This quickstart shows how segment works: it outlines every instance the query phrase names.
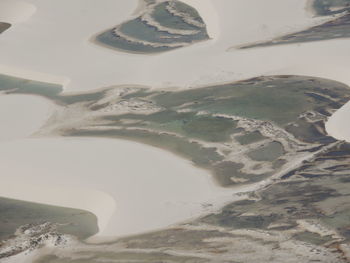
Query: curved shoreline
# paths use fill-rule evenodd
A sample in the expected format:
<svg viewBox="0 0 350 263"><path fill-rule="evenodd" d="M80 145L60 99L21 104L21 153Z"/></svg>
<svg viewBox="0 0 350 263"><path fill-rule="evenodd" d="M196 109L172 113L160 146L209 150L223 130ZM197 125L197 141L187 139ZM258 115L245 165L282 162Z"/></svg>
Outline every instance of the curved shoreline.
<svg viewBox="0 0 350 263"><path fill-rule="evenodd" d="M9 180L0 185L2 196L9 198L58 206L83 209L92 212L98 217L99 233L87 240L91 242L103 242L123 236L147 232L167 227L173 224L196 217L209 209L202 204L211 203L209 211L215 210L224 203L232 200L232 190L219 187L214 184L210 175L205 171L195 167L187 161L168 152L152 147L133 142L113 139L79 138L66 138L46 138L19 140L13 142L1 143L0 153L3 170L7 172ZM154 217L157 211L163 211L162 216ZM20 167L12 165L14 161L22 163ZM23 177L23 174L30 174L30 177ZM132 164L136 162L137 166Z"/></svg>
<svg viewBox="0 0 350 263"><path fill-rule="evenodd" d="M208 34L211 39L215 40L219 37L220 33L219 17L212 0L180 0L183 2L195 8L199 13L203 19L206 25Z"/></svg>

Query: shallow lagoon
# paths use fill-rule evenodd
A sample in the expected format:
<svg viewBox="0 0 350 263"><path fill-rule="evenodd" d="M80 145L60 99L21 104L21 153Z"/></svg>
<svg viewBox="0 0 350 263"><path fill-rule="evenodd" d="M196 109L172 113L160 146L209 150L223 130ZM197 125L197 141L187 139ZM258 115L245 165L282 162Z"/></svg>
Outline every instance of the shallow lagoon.
<svg viewBox="0 0 350 263"><path fill-rule="evenodd" d="M320 25L309 28L302 31L297 32L278 37L270 41L263 42L244 45L240 48L246 49L247 48L260 47L264 47L278 45L298 43L302 43L319 41L336 39L349 38L350 36L350 0L310 0L310 4L313 12L318 16L336 16L333 20L324 23Z"/></svg>
<svg viewBox="0 0 350 263"><path fill-rule="evenodd" d="M168 150L186 158L196 165L211 171L218 184L227 187L260 182L288 166L291 159L305 154L311 156L321 148L334 141L326 142L327 135L320 129L318 135L310 145L308 132L300 132L323 123L327 117L323 112L329 112L341 106L350 96L350 90L343 84L328 80L296 76L270 76L217 86L178 91L159 91L137 88L124 92L110 101L107 99L111 91L115 92L125 87L112 87L84 94L62 95L56 90L50 94L41 94L41 89L34 86L28 92L44 96L56 103L65 105L66 109L75 108L84 113L82 117L92 114L94 118L88 119L87 126L64 128L61 131L59 125L56 131L68 136L78 136L120 138L140 142ZM230 204L221 213L209 215L198 221L215 226L223 226L228 229L247 228L268 230L271 225L281 225L280 231L296 227L295 219L300 217L313 218L319 215L313 207L333 195L333 190L310 184L301 182L277 184L261 193L263 198L259 201L253 200ZM319 164L309 164L305 161L299 170L293 170L287 176L308 176L318 172L309 172L310 167L318 167ZM13 85L1 87L8 92L26 93L26 88L17 88ZM105 257L109 260L122 260L129 257L133 259L137 256L116 254ZM316 242L319 236L300 234L294 238ZM106 256L105 252L94 251L89 259L92 263L97 258ZM54 262L73 262L69 259L59 259L52 256L44 259ZM282 98L288 98L289 102L284 104L284 112L273 110L280 106ZM344 219L326 221L330 225L341 225L342 232ZM136 101L151 108L150 112L141 112ZM119 104L124 105L121 111L107 111L110 107ZM187 230L181 230L178 237L189 239ZM239 103L240 99L249 101L248 105ZM201 232L203 237L208 237L209 232ZM328 156L323 155L319 158L331 158L332 152ZM166 232L159 231L156 235L166 235ZM295 145L291 148L285 148L287 144ZM175 262L184 260L176 257ZM292 218L289 211L295 211ZM62 123L66 118L63 114ZM256 106L254 110L248 108ZM135 242L141 246L145 244Z"/></svg>
<svg viewBox="0 0 350 263"><path fill-rule="evenodd" d="M175 0L157 3L153 2L148 3L144 12L139 17L125 22L96 36L96 41L107 47L114 48L121 51L149 54L173 50L199 41L203 41L209 39L204 22L196 10L186 4ZM174 9L176 13L169 12L170 5ZM200 27L193 24L201 25Z"/></svg>

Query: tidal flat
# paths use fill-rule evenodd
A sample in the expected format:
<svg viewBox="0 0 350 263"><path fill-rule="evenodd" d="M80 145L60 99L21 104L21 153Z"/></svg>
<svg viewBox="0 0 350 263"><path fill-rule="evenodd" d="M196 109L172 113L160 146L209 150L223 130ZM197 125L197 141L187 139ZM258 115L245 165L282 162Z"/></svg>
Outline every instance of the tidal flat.
<svg viewBox="0 0 350 263"><path fill-rule="evenodd" d="M336 142L324 132L324 122L329 114L325 115L318 111L331 112L345 104L350 97L350 93L345 85L327 80L296 76L272 76L257 78L225 85L178 91L149 91L137 88L124 91L126 98L122 94L116 101L103 103L92 103L86 107L95 117L88 127L66 129L66 136L94 136L130 139L165 149L191 160L197 166L211 170L214 176L222 186L229 186L257 182L289 166L292 160L321 150L323 144ZM242 136L261 133L254 138L242 141ZM136 97L131 96L136 92Z"/></svg>
<svg viewBox="0 0 350 263"><path fill-rule="evenodd" d="M341 83L325 79L302 76L284 76L265 76L226 84L182 90L155 90L136 86L112 87L81 94L61 94L56 87L49 93L42 94L40 89L32 89L27 93L44 96L61 106L42 129L43 134L55 134L72 137L104 137L131 140L158 147L177 154L189 160L196 166L210 171L218 184L228 189L248 185L256 185L244 200L230 203L221 210L183 224L157 232L125 238L107 244L93 245L74 243L75 250L59 246L38 262L80 262L85 259L95 263L102 258L107 262L121 262L142 258L143 262L152 262L156 259L162 258L171 262L229 262L226 257L242 258L245 253L249 253L250 258L259 258L261 262L269 262L270 249L280 247L275 256L279 261L288 254L289 262L309 262L309 257L322 262L346 262L349 214L347 205L350 146L327 135L324 124L330 115L350 99L350 88ZM27 94L26 89L12 85L2 88L5 93ZM254 247L244 253L244 247ZM296 254L296 248L305 252ZM275 110L281 106L284 110Z"/></svg>
<svg viewBox="0 0 350 263"><path fill-rule="evenodd" d="M247 230L253 231L249 235L258 235L261 230L268 235L282 234L291 238L301 247L304 241L323 251L322 256L329 257L330 262L342 262L338 254L327 254L330 247L341 246L347 239L347 209L344 199L348 193L344 185L347 181L349 146L328 136L325 131L324 124L328 117L350 99L350 90L346 85L330 80L301 76L267 76L226 84L187 90L162 91L133 86L107 88L83 94L61 94L58 87L52 87L50 92L39 88L43 83L30 82L32 88L27 90L22 86L29 83L21 79L21 85L15 86L6 75L2 77L12 85L2 85L3 93L32 94L43 96L60 105L65 105L48 122L41 131L66 136L78 136L119 138L136 141L168 150L190 160L195 165L210 171L218 184L226 188L268 182L251 193L248 199L227 205L221 212L207 215L188 224L178 226L175 239L180 241L170 245L171 250L184 249L180 244L185 240L209 240L206 258L187 258L188 262L211 262L212 252L224 256L230 250L222 248L222 242L247 242ZM125 246L140 249L158 249L166 247L165 243L156 245L160 237L167 238L172 229L153 233L147 244L136 240L143 240L142 236L136 236L114 242L107 246ZM93 252L89 252L91 263L103 256L109 262L139 257L132 252L106 254L104 245L96 245ZM46 262L75 262L68 259L52 256L45 258ZM266 249L266 240L262 239L256 243ZM168 260L175 262L187 262L183 257ZM331 201L335 209L329 210L328 205ZM221 250L212 244L219 241ZM232 233L236 231L244 231L238 236ZM198 238L196 227L202 229ZM72 114L73 110L84 114ZM155 259L149 254L150 262ZM90 248L82 246L83 251ZM280 106L284 109L276 111Z"/></svg>

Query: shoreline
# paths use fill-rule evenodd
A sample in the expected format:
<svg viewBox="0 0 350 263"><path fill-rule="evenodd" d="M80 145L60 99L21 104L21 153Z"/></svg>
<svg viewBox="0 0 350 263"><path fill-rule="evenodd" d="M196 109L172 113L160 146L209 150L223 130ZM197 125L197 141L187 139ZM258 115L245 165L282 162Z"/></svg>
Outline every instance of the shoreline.
<svg viewBox="0 0 350 263"><path fill-rule="evenodd" d="M201 215L207 209L202 205L208 202L212 204L208 210L216 209L224 203L232 200L232 190L216 186L208 172L195 167L191 163L160 149L142 144L113 139L82 138L41 138L39 139L27 139L1 143L0 155L2 156L3 169L7 171L10 176L10 180L0 186L3 197L57 206L82 209L92 212L98 217L99 233L89 238L88 242L99 243L104 241L164 228ZM92 170L82 165L88 159L90 164L95 155L87 150L92 147L100 149L98 162ZM50 167L54 167L58 156L66 156L59 164L54 173L49 173ZM162 217L154 219L153 214L160 210L168 212ZM20 167L15 167L11 165L16 154L16 161L24 164ZM25 179L19 179L23 172L32 174L31 178ZM95 176L97 170L104 175L104 180ZM138 167L127 167L138 159ZM28 157L28 153L35 147L36 153ZM154 167L154 159L159 159L158 166ZM73 165L70 159L79 156ZM110 208L100 207L100 203L106 204ZM50 149L54 153L49 155L46 149ZM21 153L17 153L18 146L22 148ZM148 170L147 177L141 176ZM87 198L92 201L86 203ZM51 185L56 180L55 186ZM173 167L169 173L169 167ZM178 187L173 186L180 183ZM16 188L11 187L16 184Z"/></svg>
<svg viewBox="0 0 350 263"><path fill-rule="evenodd" d="M218 14L214 5L213 6L213 1L209 0L180 0L183 2L195 8L201 16L206 25L207 31L210 38L210 39L215 41L219 37L221 32L220 31L219 19Z"/></svg>
<svg viewBox="0 0 350 263"><path fill-rule="evenodd" d="M326 130L329 135L338 140L343 140L349 142L350 142L350 123L348 122L350 113L350 100L349 102L345 104L345 105L335 112L332 115L328 120L325 125Z"/></svg>

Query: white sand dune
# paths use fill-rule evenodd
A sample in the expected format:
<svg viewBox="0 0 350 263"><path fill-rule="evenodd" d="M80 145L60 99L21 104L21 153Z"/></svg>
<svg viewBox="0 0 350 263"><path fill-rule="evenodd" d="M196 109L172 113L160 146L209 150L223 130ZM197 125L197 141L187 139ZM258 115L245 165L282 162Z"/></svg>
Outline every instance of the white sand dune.
<svg viewBox="0 0 350 263"><path fill-rule="evenodd" d="M23 22L27 20L34 14L36 10L35 6L29 3L24 1L10 0L1 0L0 3L0 21L2 22L6 22L11 24L15 24Z"/></svg>
<svg viewBox="0 0 350 263"><path fill-rule="evenodd" d="M333 114L326 124L326 131L333 137L339 140L344 140L348 142L350 142L350 103L348 103L339 110Z"/></svg>
<svg viewBox="0 0 350 263"><path fill-rule="evenodd" d="M232 199L232 190L224 189L214 184L206 171L196 168L186 161L167 152L151 147L127 141L103 139L52 138L54 139L29 139L10 142L4 142L0 144L0 162L2 178L0 186L0 196L60 206L84 209L97 214L100 231L92 240L97 241L102 238L120 236L144 232L164 227L193 217L210 209L205 204L211 204L215 207Z"/></svg>
<svg viewBox="0 0 350 263"><path fill-rule="evenodd" d="M50 102L40 97L35 96L19 95L11 95L1 96L0 94L0 121L1 125L0 134L0 141L12 140L20 138L29 137L39 129L40 129L52 112L53 106Z"/></svg>

